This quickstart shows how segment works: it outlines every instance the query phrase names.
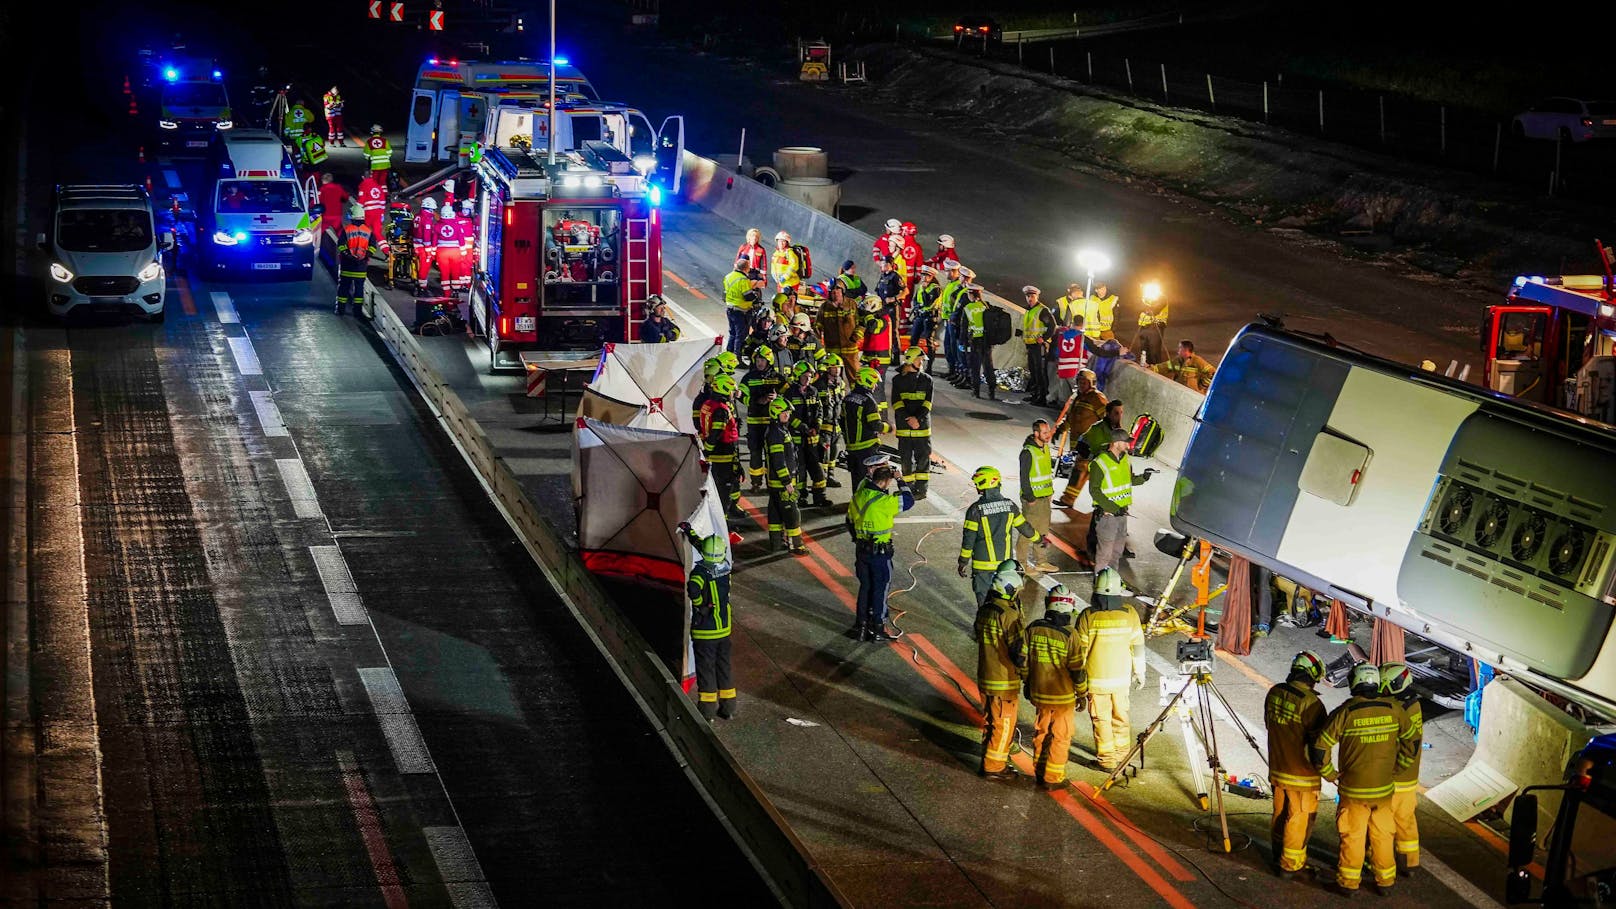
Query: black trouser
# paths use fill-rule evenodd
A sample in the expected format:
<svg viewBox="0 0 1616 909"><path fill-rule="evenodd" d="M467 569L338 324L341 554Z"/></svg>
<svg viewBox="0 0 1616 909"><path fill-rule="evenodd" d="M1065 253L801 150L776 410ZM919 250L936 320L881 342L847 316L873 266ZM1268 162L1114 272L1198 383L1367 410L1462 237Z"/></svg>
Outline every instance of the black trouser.
<svg viewBox="0 0 1616 909"><path fill-rule="evenodd" d="M1047 372L1045 366L1046 362L1042 345L1038 344L1026 344L1027 394L1034 399L1043 400L1047 398L1048 392Z"/></svg>
<svg viewBox="0 0 1616 909"><path fill-rule="evenodd" d="M931 450L931 439L929 434L920 436L898 436L897 441L901 474L908 484L925 484L929 478L929 465Z"/></svg>
<svg viewBox="0 0 1616 909"><path fill-rule="evenodd" d="M336 310L339 313L343 312L346 305L352 303L356 312L360 311L363 302L364 286L367 274L363 269L349 270L345 268L340 271L337 283Z"/></svg>
<svg viewBox="0 0 1616 909"><path fill-rule="evenodd" d="M985 378L991 396L996 396L996 376L992 356L992 347L985 338L972 338L968 363L968 372L973 390L978 389Z"/></svg>
<svg viewBox="0 0 1616 909"><path fill-rule="evenodd" d="M1273 604L1272 571L1253 562L1251 566L1251 589L1256 602L1257 625L1272 629L1273 623Z"/></svg>
<svg viewBox="0 0 1616 909"><path fill-rule="evenodd" d="M788 494L783 486L770 486L767 516L768 529L770 534L771 549L782 543L789 547L795 547L801 544L801 525L800 512L797 493Z"/></svg>
<svg viewBox="0 0 1616 909"><path fill-rule="evenodd" d="M740 496L741 488L740 466L735 453L727 455L728 460L710 462L712 475L722 498L724 508L728 511L736 507Z"/></svg>
<svg viewBox="0 0 1616 909"><path fill-rule="evenodd" d="M847 453L846 467L851 479L850 488L856 490L860 482L868 475L868 470L862 465L864 460L880 452L880 447L879 443L860 449L848 448Z"/></svg>
<svg viewBox="0 0 1616 909"><path fill-rule="evenodd" d="M736 696L732 674L730 637L709 640L699 639L693 640L693 645L698 694L698 708L703 716L710 719L716 715L729 716L733 711L733 703Z"/></svg>
<svg viewBox="0 0 1616 909"><path fill-rule="evenodd" d="M798 488L805 493L811 492L822 497L825 493L827 472L823 460L824 448L818 441L810 442L804 441L798 444L798 450L800 455L797 482Z"/></svg>
<svg viewBox="0 0 1616 909"><path fill-rule="evenodd" d="M753 485L761 484L764 474L764 457L767 444L766 439L768 428L768 423L750 423L746 425L747 435L747 444L749 455L749 477Z"/></svg>
<svg viewBox="0 0 1616 909"><path fill-rule="evenodd" d="M1149 365L1153 366L1166 360L1168 355L1165 343L1165 326L1158 323L1139 328L1134 339L1133 347L1137 351L1143 352Z"/></svg>

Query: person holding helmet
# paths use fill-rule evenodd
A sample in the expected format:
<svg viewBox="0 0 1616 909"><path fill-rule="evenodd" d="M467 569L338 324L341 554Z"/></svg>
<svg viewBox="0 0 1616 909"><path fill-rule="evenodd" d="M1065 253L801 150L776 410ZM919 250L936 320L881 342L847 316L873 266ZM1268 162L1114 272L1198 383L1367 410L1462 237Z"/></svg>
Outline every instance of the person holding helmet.
<svg viewBox="0 0 1616 909"><path fill-rule="evenodd" d="M798 470L795 476L798 488L809 505L825 507L831 504L826 496L826 469L822 461L820 397L815 384L818 378L818 367L812 359L804 359L793 364L791 371L792 379L782 396L792 409L789 431L790 441L796 446Z"/></svg>
<svg viewBox="0 0 1616 909"><path fill-rule="evenodd" d="M756 228L749 228L746 232L744 241L737 250L736 258L744 263L747 270L756 269L760 270L764 268L769 258L769 251L761 242L761 231Z"/></svg>
<svg viewBox="0 0 1616 909"><path fill-rule="evenodd" d="M842 484L835 478L831 467L836 463L843 399L847 392L841 358L836 354L823 348L815 355L820 377L814 382L819 399L821 452L820 459L824 466L827 488L841 488Z"/></svg>
<svg viewBox="0 0 1616 909"><path fill-rule="evenodd" d="M351 303L356 313L361 311L371 251L376 242L375 235L367 224L363 208L351 207L348 214L348 223L344 228L339 247L338 277L334 310L337 315L344 315L347 305Z"/></svg>
<svg viewBox="0 0 1616 909"><path fill-rule="evenodd" d="M896 639L886 631L888 591L891 577L894 548L892 537L895 517L913 506L914 498L885 453L870 455L862 465L869 475L856 489L848 507L847 519L855 545L855 570L859 585L855 623L848 635L858 640L884 642Z"/></svg>
<svg viewBox="0 0 1616 909"><path fill-rule="evenodd" d="M921 268L920 283L913 289L909 341L909 348L923 347L926 357L926 365L922 371L929 376L931 372L931 365L935 358L935 338L942 287L938 282L939 276L936 267L926 265Z"/></svg>
<svg viewBox="0 0 1616 909"><path fill-rule="evenodd" d="M1075 632L1076 650L1089 684L1088 705L1093 728L1097 766L1108 774L1116 769L1132 746L1129 681L1136 690L1145 685L1146 654L1142 627L1137 612L1125 600L1126 592L1119 572L1112 568L1101 568L1095 574L1093 603L1079 618Z"/></svg>
<svg viewBox="0 0 1616 909"><path fill-rule="evenodd" d="M1420 698L1412 689L1413 673L1405 663L1391 662L1379 666L1382 692L1397 702L1409 722L1401 735L1412 744L1411 749L1400 749L1397 767L1393 775L1394 790L1391 804L1394 826L1394 851L1399 874L1412 874L1419 865L1420 854L1418 829L1416 815L1423 736L1423 716Z"/></svg>
<svg viewBox="0 0 1616 909"><path fill-rule="evenodd" d="M677 526L696 549L699 558L691 570L686 593L691 604L691 637L694 651L699 712L710 721L716 717L728 719L736 715L736 697L731 666L731 634L733 619L730 596L730 570L727 542L723 535L717 533L704 537L697 535L687 521Z"/></svg>
<svg viewBox="0 0 1616 909"><path fill-rule="evenodd" d="M772 350L765 346L758 348L751 360L751 366L743 376L739 385L740 401L746 408L747 445L749 452L750 491L755 495L764 491L764 458L770 426L774 421L771 416L770 406L784 377L775 367Z"/></svg>
<svg viewBox="0 0 1616 909"><path fill-rule="evenodd" d="M1054 423L1073 447L1076 456L1066 485L1055 506L1061 508L1073 508L1080 493L1086 488L1089 475L1089 460L1093 452L1084 450L1082 442L1093 427L1104 424L1107 428L1107 442L1110 429L1121 428L1122 412L1122 401L1109 401L1096 387L1096 376L1092 369L1083 368L1077 373L1074 392L1064 405Z"/></svg>
<svg viewBox="0 0 1616 909"><path fill-rule="evenodd" d="M892 431L892 426L885 419L885 404L876 393L881 381L876 369L866 366L860 368L854 376L853 388L842 401L841 427L847 454L846 465L851 477L851 484L855 490L866 475L863 465L864 459L877 452L880 434Z"/></svg>
<svg viewBox="0 0 1616 909"><path fill-rule="evenodd" d="M1152 467L1139 474L1133 474L1129 455L1132 445L1131 435L1125 428L1112 429L1109 442L1093 459L1090 466L1089 489L1095 508L1092 519L1095 541L1093 550L1095 570L1118 566L1126 553L1128 519L1133 499L1133 486L1146 482L1156 471Z"/></svg>
<svg viewBox="0 0 1616 909"><path fill-rule="evenodd" d="M903 479L912 487L916 500L926 499L931 451L931 414L933 406L934 385L931 376L921 367L926 357L924 349L912 346L905 351L900 373L894 377L890 397Z"/></svg>
<svg viewBox="0 0 1616 909"><path fill-rule="evenodd" d="M797 446L793 443L788 425L792 419L792 407L784 398L774 397L768 405L770 420L765 439L769 498L767 518L771 552L784 547L793 555L806 555L808 551L802 540L802 536L797 482L798 462Z"/></svg>
<svg viewBox="0 0 1616 909"><path fill-rule="evenodd" d="M938 246L937 251L926 263L937 269L943 269L948 261L959 262L954 236L943 234L937 238Z"/></svg>
<svg viewBox="0 0 1616 909"><path fill-rule="evenodd" d="M977 683L984 700L983 756L978 775L993 780L1014 779L1018 774L1008 763L1018 714L1025 641L1019 595L1024 582L1013 560L1005 559L988 574L991 583L977 611L972 634L978 645Z"/></svg>
<svg viewBox="0 0 1616 909"><path fill-rule="evenodd" d="M729 330L725 349L737 355L742 351L742 344L750 329L752 309L761 301L761 273L744 258L737 258L731 272L726 275L722 283L723 295Z"/></svg>
<svg viewBox="0 0 1616 909"><path fill-rule="evenodd" d="M1044 615L1026 627L1026 660L1023 667L1026 697L1035 706L1035 731L1032 741L1036 782L1040 788L1058 788L1066 782L1066 766L1080 697L1087 699L1087 679L1076 650L1072 620L1077 598L1063 585L1057 584L1046 593Z"/></svg>
<svg viewBox="0 0 1616 909"><path fill-rule="evenodd" d="M733 518L742 515L738 505L741 489L740 465L738 459L739 424L736 418L733 399L736 389L735 379L730 374L720 371L709 382L710 396L700 404L696 424L703 447L704 456L711 466L711 472L728 516Z"/></svg>
<svg viewBox="0 0 1616 909"><path fill-rule="evenodd" d="M800 312L792 316L787 341L787 347L793 354L793 365L803 362L816 362L817 353L823 346L820 339L813 330L812 318L806 313Z"/></svg>
<svg viewBox="0 0 1616 909"><path fill-rule="evenodd" d="M1419 743L1410 733L1410 719L1393 699L1381 695L1381 676L1376 666L1367 662L1358 664L1351 673L1351 697L1330 714L1312 750L1312 761L1324 779L1337 782L1338 800L1336 823L1340 844L1334 890L1349 897L1360 888L1367 836L1371 870L1378 890L1385 896L1396 881L1397 869L1394 850L1395 823L1391 804L1395 789L1394 778L1398 765L1412 761Z"/></svg>
<svg viewBox="0 0 1616 909"><path fill-rule="evenodd" d="M423 286L435 260L436 250L436 230L438 219L438 202L429 196L422 200L420 210L415 219L413 227L412 242L416 265L416 279L419 286Z"/></svg>
<svg viewBox="0 0 1616 909"><path fill-rule="evenodd" d="M1307 847L1318 806L1321 783L1319 774L1312 761L1311 750L1326 722L1327 714L1314 688L1323 677L1325 669L1322 659L1309 649L1295 654L1287 680L1271 687L1265 698L1264 719L1267 732L1269 776L1274 802L1271 829L1271 858L1277 874L1285 879L1295 876L1306 865Z"/></svg>
<svg viewBox="0 0 1616 909"><path fill-rule="evenodd" d="M770 275L777 288L777 298L794 292L802 280L805 263L793 244L791 236L786 231L780 231L775 236L775 249L770 258Z"/></svg>
<svg viewBox="0 0 1616 909"><path fill-rule="evenodd" d="M974 603L981 605L987 596L995 574L1003 562L1013 557L1015 533L1031 539L1035 533L1015 503L1003 497L1001 490L1002 476L997 467L981 466L974 472L971 479L980 496L967 509L963 522L962 538L958 564L959 577L971 577Z"/></svg>

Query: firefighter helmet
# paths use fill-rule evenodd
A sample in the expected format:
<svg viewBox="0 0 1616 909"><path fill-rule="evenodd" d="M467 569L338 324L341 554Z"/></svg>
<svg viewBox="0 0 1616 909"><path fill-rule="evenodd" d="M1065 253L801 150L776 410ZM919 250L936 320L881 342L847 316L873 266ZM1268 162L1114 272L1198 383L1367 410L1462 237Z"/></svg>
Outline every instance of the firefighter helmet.
<svg viewBox="0 0 1616 909"><path fill-rule="evenodd" d="M1108 567L1102 569L1096 574L1094 582L1094 591L1095 595L1122 596L1126 594L1120 573L1116 569Z"/></svg>
<svg viewBox="0 0 1616 909"><path fill-rule="evenodd" d="M1097 383L1097 374L1091 369L1086 367L1079 370L1076 377L1079 378L1086 378L1092 385Z"/></svg>
<svg viewBox="0 0 1616 909"><path fill-rule="evenodd" d="M1361 687L1369 689L1371 695L1379 692L1381 681L1381 677L1378 667L1372 663L1366 661L1358 664L1352 669L1350 687L1355 695Z"/></svg>
<svg viewBox="0 0 1616 909"><path fill-rule="evenodd" d="M363 223L365 219L363 207L356 205L351 205L347 211L347 220L351 223Z"/></svg>
<svg viewBox="0 0 1616 909"><path fill-rule="evenodd" d="M783 414L790 412L791 408L791 404L784 398L778 397L769 403L769 413L771 418L777 418Z"/></svg>
<svg viewBox="0 0 1616 909"><path fill-rule="evenodd" d="M722 534L714 534L701 539L701 551L702 559L706 562L716 564L725 561L727 554L726 540Z"/></svg>
<svg viewBox="0 0 1616 909"><path fill-rule="evenodd" d="M867 296L860 302L860 309L866 313L873 314L880 311L882 304L880 298L872 294Z"/></svg>
<svg viewBox="0 0 1616 909"><path fill-rule="evenodd" d="M381 135L383 132L383 127L378 124L372 124L369 131L373 135Z"/></svg>
<svg viewBox="0 0 1616 909"><path fill-rule="evenodd" d="M792 377L799 379L805 375L817 375L818 370L812 361L805 359L795 363L792 368Z"/></svg>
<svg viewBox="0 0 1616 909"><path fill-rule="evenodd" d="M1311 650L1303 650L1296 654L1291 664L1291 672L1302 672L1315 683L1323 678L1325 667L1321 657Z"/></svg>
<svg viewBox="0 0 1616 909"><path fill-rule="evenodd" d="M736 382L733 376L726 373L721 373L712 379L711 384L712 391L716 394L723 397L728 397L734 394L736 390Z"/></svg>
<svg viewBox="0 0 1616 909"><path fill-rule="evenodd" d="M1391 662L1380 666L1379 671L1382 690L1386 693L1396 696L1404 694L1411 687L1413 680L1413 673L1407 665L1401 662Z"/></svg>
<svg viewBox="0 0 1616 909"><path fill-rule="evenodd" d="M1076 604L1076 598L1065 585L1056 584L1047 592L1045 600L1046 613L1069 614L1074 611Z"/></svg>
<svg viewBox="0 0 1616 909"><path fill-rule="evenodd" d="M703 366L703 372L704 378L709 382L718 376L724 374L723 364L719 358L715 357L706 361Z"/></svg>
<svg viewBox="0 0 1616 909"><path fill-rule="evenodd" d="M807 313L798 313L792 317L791 322L792 328L811 329L812 325L812 321L810 317Z"/></svg>
<svg viewBox="0 0 1616 909"><path fill-rule="evenodd" d="M1024 584L1024 580L1019 569L1019 563L1012 559L1001 562L994 575L991 582L991 590L1007 597L1014 597Z"/></svg>
<svg viewBox="0 0 1616 909"><path fill-rule="evenodd" d="M921 347L917 345L912 345L905 350L903 356L904 363L910 365L918 365L925 359L926 355L925 350Z"/></svg>
<svg viewBox="0 0 1616 909"><path fill-rule="evenodd" d="M972 485L979 490L984 490L992 488L998 488L1002 482L1002 475L996 467L990 466L981 466L972 475Z"/></svg>
<svg viewBox="0 0 1616 909"><path fill-rule="evenodd" d="M719 360L723 364L724 372L732 372L739 367L739 359L737 355L730 351L726 350L716 355L715 359Z"/></svg>
<svg viewBox="0 0 1616 909"><path fill-rule="evenodd" d="M769 365L773 365L775 361L775 356L772 349L766 346L761 346L752 352L752 357L754 364L760 361Z"/></svg>
<svg viewBox="0 0 1616 909"><path fill-rule="evenodd" d="M907 237L916 235L918 230L916 226L913 222L903 222L901 226L901 231L902 235Z"/></svg>
<svg viewBox="0 0 1616 909"><path fill-rule="evenodd" d="M820 348L815 355L815 359L823 370L842 366L842 360L840 356L827 348Z"/></svg>
<svg viewBox="0 0 1616 909"><path fill-rule="evenodd" d="M430 197L426 197L422 202L421 207L423 211L436 211L438 208L438 204L436 200Z"/></svg>
<svg viewBox="0 0 1616 909"><path fill-rule="evenodd" d="M867 367L861 367L856 376L857 384L859 387L867 389L875 389L880 383L881 379L880 375L874 368L866 366Z"/></svg>

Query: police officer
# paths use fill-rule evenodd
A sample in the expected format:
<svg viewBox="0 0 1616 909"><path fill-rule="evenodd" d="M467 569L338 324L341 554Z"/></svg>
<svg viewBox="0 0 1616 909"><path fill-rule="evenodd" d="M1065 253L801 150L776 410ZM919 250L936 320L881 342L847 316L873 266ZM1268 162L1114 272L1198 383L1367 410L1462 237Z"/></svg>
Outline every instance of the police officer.
<svg viewBox="0 0 1616 909"><path fill-rule="evenodd" d="M987 305L981 298L982 288L975 284L969 284L966 291L968 296L964 306L964 320L969 346L966 387L972 388L974 398L981 398L981 385L984 380L987 384L989 399L996 400L997 384L992 355L992 346L987 340L984 320Z"/></svg>
<svg viewBox="0 0 1616 909"><path fill-rule="evenodd" d="M979 498L968 507L964 520L958 571L960 577L972 579L973 601L979 605L985 600L1000 564L1013 557L1015 533L1029 538L1035 535L1017 506L1001 494L1002 475L996 467L982 466L972 474L972 485L981 492Z"/></svg>
<svg viewBox="0 0 1616 909"><path fill-rule="evenodd" d="M1097 765L1104 772L1114 771L1130 749L1132 744L1129 683L1131 676L1135 690L1144 687L1146 663L1143 632L1137 612L1124 599L1125 593L1120 574L1113 568L1099 569L1095 577L1093 603L1078 619L1075 635L1077 652L1088 681L1088 706L1093 727Z"/></svg>
<svg viewBox="0 0 1616 909"><path fill-rule="evenodd" d="M1048 404L1049 391L1046 364L1047 355L1056 323L1053 313L1040 299L1040 289L1032 284L1022 288L1027 309L1023 316L1022 339L1026 349L1027 395L1023 402L1040 406Z"/></svg>
<svg viewBox="0 0 1616 909"><path fill-rule="evenodd" d="M1265 697L1264 718L1267 732L1269 775L1274 801L1271 829L1272 858L1276 872L1282 877L1292 878L1305 867L1308 844L1317 810L1321 785L1320 776L1312 761L1311 750L1327 720L1327 714L1315 691L1315 686L1325 673L1322 659L1312 651L1304 650L1294 656L1287 680L1272 687Z"/></svg>
<svg viewBox="0 0 1616 909"><path fill-rule="evenodd" d="M1132 503L1134 485L1145 483L1154 472L1155 468L1148 468L1141 474L1133 474L1128 452L1131 446L1131 434L1121 428L1112 430L1110 441L1091 462L1089 488L1095 507L1092 520L1096 543L1094 551L1094 570L1118 566L1125 553L1127 537L1127 520Z"/></svg>
<svg viewBox="0 0 1616 909"><path fill-rule="evenodd" d="M736 715L736 694L731 669L731 645L732 613L730 595L730 569L725 538L720 533L702 537L696 534L688 523L681 523L679 527L701 556L692 569L687 585L687 594L691 604L691 633L695 662L699 711L709 721L716 717L728 719Z"/></svg>
<svg viewBox="0 0 1616 909"><path fill-rule="evenodd" d="M360 208L352 208L348 216L348 223L344 228L339 249L339 265L336 300L334 310L337 315L344 315L347 305L351 303L356 313L361 311L371 249L376 241Z"/></svg>
<svg viewBox="0 0 1616 909"><path fill-rule="evenodd" d="M1394 777L1398 764L1412 761L1417 742L1409 733L1411 724L1404 710L1392 699L1380 696L1380 673L1374 664L1361 663L1352 670L1351 697L1330 714L1313 748L1313 759L1323 778L1337 782L1339 801L1335 820L1340 842L1334 890L1349 897L1360 888L1367 835L1373 879L1383 895L1395 884L1397 871L1394 849L1395 823L1391 804L1395 789Z"/></svg>
<svg viewBox="0 0 1616 909"><path fill-rule="evenodd" d="M1087 681L1075 645L1072 618L1077 598L1063 585L1057 584L1046 593L1044 615L1026 627L1025 692L1035 708L1035 732L1032 740L1036 778L1040 788L1056 788L1063 785L1079 696L1087 696Z"/></svg>
<svg viewBox="0 0 1616 909"><path fill-rule="evenodd" d="M904 479L913 489L916 500L926 499L931 451L931 427L930 418L933 405L934 384L932 378L922 367L927 353L916 345L905 350L901 372L893 380L890 395L900 461Z"/></svg>
<svg viewBox="0 0 1616 909"><path fill-rule="evenodd" d="M835 478L832 468L836 461L841 429L842 401L848 391L843 376L843 362L841 357L831 350L822 348L815 357L821 374L815 384L819 397L821 459L828 488L841 488L842 484Z"/></svg>
<svg viewBox="0 0 1616 909"><path fill-rule="evenodd" d="M1408 875L1418 868L1420 855L1418 830L1416 814L1423 735L1423 715L1420 698L1412 689L1413 675L1408 666L1399 661L1379 666L1383 693L1395 700L1405 713L1408 723L1403 735L1412 742L1411 750L1400 750L1398 764L1393 779L1392 811L1394 822L1394 852L1400 874Z"/></svg>
<svg viewBox="0 0 1616 909"><path fill-rule="evenodd" d="M1034 535L1030 542L1017 541L1017 559L1025 565L1028 573L1056 571L1058 567L1048 560L1048 546L1055 473L1048 445L1054 432L1048 420L1038 419L1031 424L1032 431L1025 439L1019 456L1020 492L1023 513ZM1025 558L1027 548L1032 550L1031 559Z"/></svg>
<svg viewBox="0 0 1616 909"><path fill-rule="evenodd" d="M959 351L959 320L954 317L963 298L967 279L962 276L962 268L957 258L944 261L945 280L938 301L938 317L943 327L942 349L948 369L944 379L954 384L962 377L964 370Z"/></svg>
<svg viewBox="0 0 1616 909"><path fill-rule="evenodd" d="M798 460L797 486L807 504L823 507L831 504L826 496L826 469L822 461L820 396L815 384L818 377L817 366L813 361L805 359L794 364L792 371L793 382L784 390L784 398L792 408L792 417L789 426L790 440L797 448Z"/></svg>
<svg viewBox="0 0 1616 909"><path fill-rule="evenodd" d="M855 623L848 635L861 641L888 641L896 639L886 631L887 601L894 550L892 537L894 520L899 513L912 507L914 498L885 453L869 456L865 466L870 474L857 488L849 505L848 518L855 544L855 566L859 587Z"/></svg>
<svg viewBox="0 0 1616 909"><path fill-rule="evenodd" d="M1013 779L1018 773L1007 763L1015 733L1024 653L1024 628L1019 602L1019 594L1024 582L1013 561L1005 560L991 575L989 593L977 610L973 630L978 647L977 683L984 699L983 756L979 771L980 776L996 780Z"/></svg>
<svg viewBox="0 0 1616 909"><path fill-rule="evenodd" d="M743 375L739 389L742 402L746 408L747 445L749 450L749 463L750 491L756 495L764 491L764 459L767 435L772 421L769 409L783 378L774 366L773 351L766 347L759 347L752 358L749 370Z"/></svg>
<svg viewBox="0 0 1616 909"><path fill-rule="evenodd" d="M892 427L884 419L884 403L873 391L880 385L880 376L874 368L866 366L859 369L854 379L854 388L843 398L841 423L847 455L846 465L851 477L851 484L855 489L864 476L863 460L876 452L879 442L879 434L891 431Z"/></svg>
<svg viewBox="0 0 1616 909"><path fill-rule="evenodd" d="M785 399L776 396L767 407L771 420L765 434L767 480L769 489L768 524L771 551L784 547L793 555L806 555L808 551L802 540L798 487L796 481L798 466L797 446L792 442L788 425L792 418L792 408Z"/></svg>
<svg viewBox="0 0 1616 909"><path fill-rule="evenodd" d="M738 504L741 490L740 467L738 461L739 428L733 401L736 385L733 376L719 371L709 384L710 397L701 403L696 424L702 441L705 457L709 464L728 517L734 518L742 515Z"/></svg>
<svg viewBox="0 0 1616 909"><path fill-rule="evenodd" d="M742 351L742 344L749 332L753 307L761 300L763 281L760 270L749 267L747 259L737 259L731 272L725 276L722 286L729 331L725 349L739 356Z"/></svg>

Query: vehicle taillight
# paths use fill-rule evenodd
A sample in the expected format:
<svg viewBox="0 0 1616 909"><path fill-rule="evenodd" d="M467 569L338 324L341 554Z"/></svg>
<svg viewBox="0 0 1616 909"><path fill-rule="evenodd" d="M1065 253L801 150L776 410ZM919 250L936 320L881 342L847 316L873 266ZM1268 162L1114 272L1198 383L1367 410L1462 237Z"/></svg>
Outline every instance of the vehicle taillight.
<svg viewBox="0 0 1616 909"><path fill-rule="evenodd" d="M499 337L508 337L511 333L511 328L510 317L506 316L501 316L499 323Z"/></svg>
<svg viewBox="0 0 1616 909"><path fill-rule="evenodd" d="M508 206L505 210L505 215L504 220L505 226L509 227L512 223L513 214L514 208Z"/></svg>
<svg viewBox="0 0 1616 909"><path fill-rule="evenodd" d="M986 33L990 30L989 26L984 25L979 27L979 31Z"/></svg>
<svg viewBox="0 0 1616 909"><path fill-rule="evenodd" d="M1585 127L1589 127L1593 126L1594 122L1592 118L1587 117L1583 117L1580 121L1581 125Z"/></svg>
<svg viewBox="0 0 1616 909"><path fill-rule="evenodd" d="M953 29L957 32L961 32L965 30L965 26L957 24Z"/></svg>

